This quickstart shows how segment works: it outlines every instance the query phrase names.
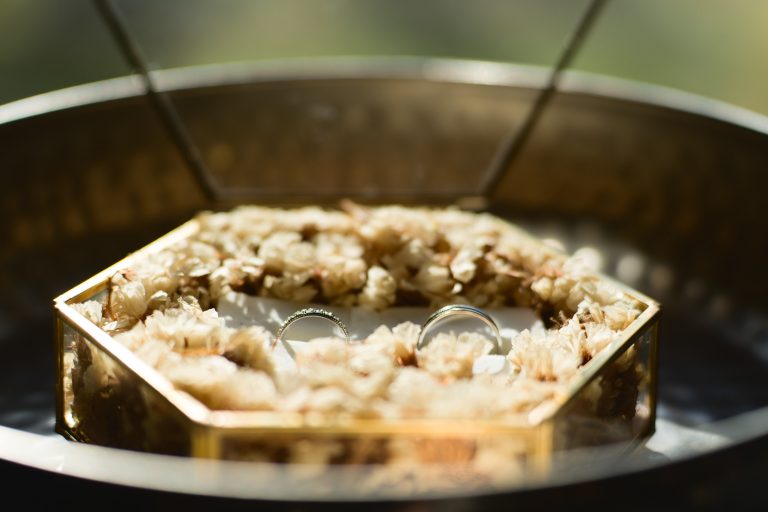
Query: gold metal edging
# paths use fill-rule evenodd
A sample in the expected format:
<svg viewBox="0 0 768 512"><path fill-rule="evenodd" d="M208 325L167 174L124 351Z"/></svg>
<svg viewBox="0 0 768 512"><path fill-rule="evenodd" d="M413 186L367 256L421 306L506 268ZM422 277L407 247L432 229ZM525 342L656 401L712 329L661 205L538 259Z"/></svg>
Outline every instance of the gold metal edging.
<svg viewBox="0 0 768 512"><path fill-rule="evenodd" d="M568 386L568 391L561 397L557 407L537 420L533 425L542 425L549 420L572 401L575 397L599 375L601 369L614 361L649 328L656 325L660 316L661 307L660 303L623 283L599 272L594 273L601 280L607 282L616 287L624 294L646 307L633 322L623 330L620 337L611 344L613 345L597 357L588 362L578 380ZM542 248L546 251L568 258L568 254L561 250L545 244L530 233L513 225L516 232L529 242ZM658 333L656 329L652 343L658 345ZM656 366L648 370L653 373L652 378L656 380ZM653 412L655 420L655 396L654 394Z"/></svg>
<svg viewBox="0 0 768 512"><path fill-rule="evenodd" d="M170 246L188 237L200 229L198 220L192 219L129 255L69 290L54 299L54 303L61 303L80 302L90 297L94 294L106 288L109 279L118 271L128 266L138 257L157 252Z"/></svg>
<svg viewBox="0 0 768 512"><path fill-rule="evenodd" d="M55 430L59 433L68 437L71 437L65 418L65 404L64 373L63 358L64 354L63 345L64 339L63 335L62 320L57 312L54 313L54 351L56 374L57 376L55 386Z"/></svg>
<svg viewBox="0 0 768 512"><path fill-rule="evenodd" d="M213 459L217 459L221 458L221 441L216 431L209 427L196 426L191 433L191 440L190 453L193 457Z"/></svg>
<svg viewBox="0 0 768 512"><path fill-rule="evenodd" d="M179 393L169 380L117 342L108 334L76 311L69 303L85 300L107 287L108 281L114 273L131 264L136 258L158 252L190 236L199 230L199 221L192 219L136 251L56 298L53 304L57 312L57 365L59 376L57 387L61 386L62 376L61 358L63 354L61 345L62 327L64 322L110 355L119 365L148 386L192 424L192 450L196 456L210 457L221 448L213 446L225 435L240 433L254 434L254 429L263 434L304 434L308 432L329 435L380 435L402 433L413 434L433 432L435 428L446 429L459 435L470 433L497 433L527 435L534 446L534 453L541 453L543 462L552 450L553 416L577 396L600 372L605 366L616 360L625 349L651 328L653 332L649 392L651 396L651 427L655 418L657 370L658 318L661 309L658 303L633 289L602 274L596 274L600 279L610 282L631 298L647 307L624 331L608 350L588 363L589 367L576 383L572 384L554 411L536 423L523 425L492 421L479 423L472 420L399 420L390 424L379 420L355 420L342 425L327 426L327 419L318 418L314 421L288 413L255 413L247 411L212 411L193 397ZM522 229L514 230L531 243L557 255L561 252L546 245ZM64 418L58 415L59 408L63 413L63 393L57 391L57 423Z"/></svg>
<svg viewBox="0 0 768 512"><path fill-rule="evenodd" d="M312 433L331 435L344 435L427 434L434 433L437 428L442 434L465 435L469 434L526 433L531 432L531 425L490 420L480 421L469 419L427 419L417 420L401 419L388 421L380 419L355 419L340 423L329 423L328 418L324 417L325 421L305 422L295 413L278 413L266 412L263 417L272 420L268 422L256 422L247 413L243 414L239 411L212 411L210 428L229 433L253 433L253 427L259 427L259 433L272 434L280 433L287 434L301 434L311 430ZM284 418L289 421L285 423L279 422Z"/></svg>
<svg viewBox="0 0 768 512"><path fill-rule="evenodd" d="M659 339L660 322L656 321L651 327L653 330L650 350L649 363L649 381L648 385L650 413L647 431L641 433L642 436L649 436L655 432L655 423L657 414L658 386L658 361Z"/></svg>
<svg viewBox="0 0 768 512"><path fill-rule="evenodd" d="M650 329L657 325L661 309L655 304L650 305L622 332L622 336L613 342L613 346L588 362L587 366L577 381L569 385L569 389L553 412L542 420L543 421L554 415L578 396L582 390L594 380L606 366L612 363ZM656 331L652 343L657 343ZM654 367L648 371L655 371Z"/></svg>
<svg viewBox="0 0 768 512"><path fill-rule="evenodd" d="M181 412L188 420L198 423L207 423L207 418L210 411L196 399L190 396L179 393L170 381L140 359L128 349L117 342L109 335L66 303L61 302L55 304L55 308L65 323L101 350L107 353L113 360L117 364L133 376L144 382L170 405Z"/></svg>

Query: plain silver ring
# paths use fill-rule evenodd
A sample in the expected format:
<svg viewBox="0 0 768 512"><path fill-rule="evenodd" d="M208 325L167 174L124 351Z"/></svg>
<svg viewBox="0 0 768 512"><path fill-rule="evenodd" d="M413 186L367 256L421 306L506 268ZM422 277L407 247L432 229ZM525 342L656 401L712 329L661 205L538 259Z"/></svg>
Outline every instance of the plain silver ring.
<svg viewBox="0 0 768 512"><path fill-rule="evenodd" d="M486 313L480 309L472 306L461 304L455 304L442 307L433 313L423 324L421 330L416 346L417 351L425 347L426 331L435 324L451 316L466 316L478 319L482 321L491 328L495 336L496 344L496 353L501 353L502 340L499 328L494 320Z"/></svg>
<svg viewBox="0 0 768 512"><path fill-rule="evenodd" d="M302 319L310 317L314 317L326 319L338 327L343 333L348 344L350 340L350 335L347 327L336 315L326 310L318 308L306 308L297 311L290 315L282 324L278 330L272 345L273 349L279 341L281 341L286 330L294 323Z"/></svg>

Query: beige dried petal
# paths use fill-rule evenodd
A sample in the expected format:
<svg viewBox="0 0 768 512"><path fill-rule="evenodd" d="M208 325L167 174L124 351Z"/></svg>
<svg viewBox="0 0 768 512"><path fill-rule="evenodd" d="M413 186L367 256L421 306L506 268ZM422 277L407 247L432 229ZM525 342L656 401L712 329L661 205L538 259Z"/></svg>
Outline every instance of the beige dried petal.
<svg viewBox="0 0 768 512"><path fill-rule="evenodd" d="M236 331L229 339L226 343L226 350L224 353L224 357L240 366L262 371L271 376L275 374L274 362L271 353L271 344L273 335L262 327L258 326L248 328Z"/></svg>
<svg viewBox="0 0 768 512"><path fill-rule="evenodd" d="M186 251L174 252L176 251L166 250L158 253L149 255L140 265L135 265L126 271L130 276L130 280L141 282L145 292L145 297L150 297L161 290L171 295L179 285L179 276L176 267L180 266L180 262L185 262L188 258Z"/></svg>
<svg viewBox="0 0 768 512"><path fill-rule="evenodd" d="M129 281L122 277L114 280L109 294L108 305L108 309L113 319L138 319L143 315L147 308L147 301L145 295L145 289L141 282L133 281Z"/></svg>
<svg viewBox="0 0 768 512"><path fill-rule="evenodd" d="M398 251L393 254L387 254L382 256L382 262L390 269L401 267L415 269L417 269L429 263L431 260L433 253L425 244L423 240L415 238L406 242Z"/></svg>
<svg viewBox="0 0 768 512"><path fill-rule="evenodd" d="M315 249L312 244L305 242L299 242L288 245L282 256L284 265L284 271L290 273L310 272L316 265Z"/></svg>
<svg viewBox="0 0 768 512"><path fill-rule="evenodd" d="M603 311L599 304L589 299L585 299L577 306L577 315L581 320L586 322L589 321L599 323L603 323L604 319Z"/></svg>
<svg viewBox="0 0 768 512"><path fill-rule="evenodd" d="M350 393L364 400L370 400L384 395L388 386L395 374L395 364L390 354L386 350L378 351L364 345L355 345L351 351L351 356L348 362L348 367L354 374L353 381L349 387Z"/></svg>
<svg viewBox="0 0 768 512"><path fill-rule="evenodd" d="M622 330L629 326L637 317L640 313L639 310L626 303L615 303L617 304L605 306L603 309L604 319L605 325L615 330Z"/></svg>
<svg viewBox="0 0 768 512"><path fill-rule="evenodd" d="M443 333L439 333L424 347L416 353L417 362L419 367L424 369L439 379L471 378L474 361L477 357L490 353L494 346L490 340L478 333L470 332L463 332L458 335Z"/></svg>
<svg viewBox="0 0 768 512"><path fill-rule="evenodd" d="M156 311L145 320L146 334L147 338L169 342L175 349L198 348L204 347L209 349L224 346L229 337L229 330L225 325L223 320L219 318L215 310L204 311L189 305L187 309L168 309L164 311Z"/></svg>
<svg viewBox="0 0 768 512"><path fill-rule="evenodd" d="M578 320L575 316L560 329L547 331L543 335L533 335L529 330L524 330L512 340L512 348L508 356L510 362L516 370L524 377L540 381L558 381L565 382L574 376L582 362L584 348L586 344L586 337L580 326Z"/></svg>
<svg viewBox="0 0 768 512"><path fill-rule="evenodd" d="M99 301L93 300L89 300L84 302L71 304L73 308L91 322L96 325L102 325L102 305Z"/></svg>
<svg viewBox="0 0 768 512"><path fill-rule="evenodd" d="M209 288L211 296L215 301L232 291L232 287L233 283L240 283L244 282L244 277L243 273L237 274L228 269L221 268L213 272L209 278Z"/></svg>
<svg viewBox="0 0 768 512"><path fill-rule="evenodd" d="M156 310L164 310L172 305L172 300L168 293L162 290L159 290L149 297L147 304L147 309L146 313L154 312Z"/></svg>
<svg viewBox="0 0 768 512"><path fill-rule="evenodd" d="M317 293L317 289L311 284L305 284L312 275L306 271L305 273L289 274L279 277L268 275L264 277L263 286L266 291L273 297L294 302L309 302Z"/></svg>
<svg viewBox="0 0 768 512"><path fill-rule="evenodd" d="M594 289L592 292L592 299L602 305L607 305L612 304L618 301L623 301L627 299L622 291L617 286L612 283L596 279L594 283ZM634 301L631 302L636 305Z"/></svg>
<svg viewBox="0 0 768 512"><path fill-rule="evenodd" d="M406 367L399 370L390 385L388 391L388 399L398 406L397 412L403 417L416 417L423 416L424 410L428 405L440 392L442 385L433 375L426 371L412 367Z"/></svg>
<svg viewBox="0 0 768 512"><path fill-rule="evenodd" d="M415 324L410 322L406 322L396 325L392 330L394 341L395 355L403 362L407 363L415 358L415 349L421 329L421 326Z"/></svg>
<svg viewBox="0 0 768 512"><path fill-rule="evenodd" d="M296 353L296 362L300 367L320 362L336 365L345 365L349 358L349 344L342 339L331 337L317 338L308 342L306 346Z"/></svg>
<svg viewBox="0 0 768 512"><path fill-rule="evenodd" d="M418 289L422 290L428 294L432 294L440 296L448 295L453 288L454 282L448 268L443 266L431 264L420 268L413 280Z"/></svg>
<svg viewBox="0 0 768 512"><path fill-rule="evenodd" d="M122 319L109 322L102 324L102 329L109 334L114 335L128 331L137 324L136 319L129 319L126 318Z"/></svg>
<svg viewBox="0 0 768 512"><path fill-rule="evenodd" d="M378 349L387 354L391 360L401 365L415 363L415 348L420 330L419 326L410 322L404 322L396 326L392 329L384 325L380 326L372 333L368 337L365 342L369 350L374 351Z"/></svg>
<svg viewBox="0 0 768 512"><path fill-rule="evenodd" d="M113 339L130 349L135 351L144 344L150 341L146 333L146 328L143 322L134 323L129 329L114 333L112 333ZM105 329L111 326L108 323ZM155 342L158 340L150 340ZM165 345L169 345L166 341Z"/></svg>
<svg viewBox="0 0 768 512"><path fill-rule="evenodd" d="M618 338L619 333L602 324L591 322L585 325L586 337L585 347L590 356L593 357L609 346Z"/></svg>
<svg viewBox="0 0 768 512"><path fill-rule="evenodd" d="M313 241L316 247L317 257L321 263L330 259L338 259L345 260L362 258L365 252L359 237L351 234L327 232L319 232L314 236Z"/></svg>
<svg viewBox="0 0 768 512"><path fill-rule="evenodd" d="M264 262L265 267L270 271L282 271L285 267L285 262L284 255L289 246L293 244L301 241L301 236L298 232L280 231L272 234L263 241L258 250L258 255Z"/></svg>
<svg viewBox="0 0 768 512"><path fill-rule="evenodd" d="M359 404L349 395L341 389L336 387L323 387L318 389L310 390L303 388L289 395L284 402L279 405L281 410L299 412L305 412L310 411L324 413L339 413L347 411Z"/></svg>
<svg viewBox="0 0 768 512"><path fill-rule="evenodd" d="M392 305L395 301L395 296L397 285L394 279L384 268L377 266L373 266L368 271L366 284L361 293L359 300L360 305L368 309L375 310L380 310Z"/></svg>
<svg viewBox="0 0 768 512"><path fill-rule="evenodd" d="M212 409L223 410L265 410L274 408L277 396L273 381L262 372L240 369L234 364L219 356L184 358L181 362L160 365L159 370L178 388L190 394Z"/></svg>
<svg viewBox="0 0 768 512"><path fill-rule="evenodd" d="M173 351L171 347L168 343L159 341L152 339L143 339L137 347L134 340L134 347L131 347L139 358L151 366L157 368L164 364L178 364L182 362L183 358L179 353ZM130 342L131 336L124 333L119 341L127 345Z"/></svg>
<svg viewBox="0 0 768 512"><path fill-rule="evenodd" d="M315 410L320 412L337 413L348 412L353 413L363 409L363 404L339 388L326 387L316 390L313 394L310 403L311 410Z"/></svg>
<svg viewBox="0 0 768 512"><path fill-rule="evenodd" d="M324 267L321 273L322 280L321 285L323 295L328 298L334 298L345 294L352 290L362 288L366 282L367 268L365 263L361 258L345 259L335 256L324 259L319 262Z"/></svg>
<svg viewBox="0 0 768 512"><path fill-rule="evenodd" d="M474 278L477 270L477 262L485 255L484 246L493 244L493 240L489 238L478 238L470 241L460 249L450 264L450 269L451 273L456 280L462 283L468 283Z"/></svg>
<svg viewBox="0 0 768 512"><path fill-rule="evenodd" d="M542 277L533 281L531 285L531 290L537 294L542 300L547 301L551 301L552 299L554 288L554 284L552 279L548 277Z"/></svg>
<svg viewBox="0 0 768 512"><path fill-rule="evenodd" d="M300 367L301 380L312 389L333 388L346 391L344 393L351 392L354 378L354 372L348 368L344 366L317 361L314 361L309 364L305 364Z"/></svg>
<svg viewBox="0 0 768 512"><path fill-rule="evenodd" d="M289 301L299 303L306 303L312 301L317 294L317 289L312 285L305 285L295 289L286 297Z"/></svg>

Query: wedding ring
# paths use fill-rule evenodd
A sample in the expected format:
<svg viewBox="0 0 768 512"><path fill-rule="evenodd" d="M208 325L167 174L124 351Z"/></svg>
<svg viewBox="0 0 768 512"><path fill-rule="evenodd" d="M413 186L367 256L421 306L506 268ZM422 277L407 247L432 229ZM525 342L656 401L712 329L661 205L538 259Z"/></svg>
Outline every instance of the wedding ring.
<svg viewBox="0 0 768 512"><path fill-rule="evenodd" d="M306 308L297 311L290 315L282 324L278 330L272 346L274 348L278 341L282 341L282 338L286 330L294 323L304 318L313 317L322 318L336 325L343 333L347 342L350 342L350 334L345 324L334 314L326 310L318 308Z"/></svg>
<svg viewBox="0 0 768 512"><path fill-rule="evenodd" d="M426 346L426 332L435 324L449 317L462 316L466 316L478 319L482 321L491 328L495 336L495 353L501 353L502 340L500 332L498 327L494 320L486 313L480 309L468 305L458 304L445 306L434 312L426 321L423 325L416 346L416 351Z"/></svg>

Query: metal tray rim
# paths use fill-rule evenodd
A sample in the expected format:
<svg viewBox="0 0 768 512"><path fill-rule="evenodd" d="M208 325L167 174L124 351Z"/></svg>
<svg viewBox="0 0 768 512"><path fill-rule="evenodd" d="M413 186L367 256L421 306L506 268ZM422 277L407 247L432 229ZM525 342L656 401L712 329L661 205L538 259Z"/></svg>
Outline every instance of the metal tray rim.
<svg viewBox="0 0 768 512"><path fill-rule="evenodd" d="M63 475L129 486L200 495L287 500L324 500L317 496L272 496L251 488L252 494L235 495L229 486L223 485L216 489L202 479L193 479L203 461L183 459L188 465L185 481L172 475L165 479L145 477L135 470L146 461L160 464L168 475L179 470L178 462L166 462L177 458L151 454L140 454L107 448L67 443L61 439L42 436L0 426L0 461L25 466ZM578 72L568 72L561 91L639 103L704 117L768 136L768 117L729 104L666 88ZM77 107L134 97L142 93L135 77L123 77L73 87L36 96L0 106L0 125ZM727 434L733 442L720 449L682 457L666 463L638 462L608 469L592 470L527 485L521 488L510 488L509 491L547 489L562 485L578 484L600 478L617 477L662 466L676 466L698 460L710 453L723 453L743 448L751 442L766 437L766 429L752 427L768 423L768 408L755 410L711 427ZM233 73L234 79L227 79L228 70L236 70L239 65L255 69L258 65L234 64L201 68L197 77L194 68L156 72L167 90L186 89L214 85L235 85L252 81L253 75ZM484 83L472 79L471 66L479 65L519 71L517 78L506 82L499 80L497 85L518 86L532 86L535 80L521 78L527 73L541 73L543 68L495 63L478 63L470 61L418 60L421 66L457 66L459 78L454 75L453 82ZM104 459L110 457L138 457L132 471L125 469L105 474ZM400 78L427 78L423 73L405 72L402 67ZM374 61L395 63L390 59L363 59L375 68ZM262 78L275 78L274 71L265 72ZM301 67L301 61L292 61L286 65ZM336 501L345 496L333 496ZM411 499L415 496L407 496L399 499ZM171 81L176 72L177 82ZM455 496L467 495L459 492Z"/></svg>

